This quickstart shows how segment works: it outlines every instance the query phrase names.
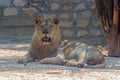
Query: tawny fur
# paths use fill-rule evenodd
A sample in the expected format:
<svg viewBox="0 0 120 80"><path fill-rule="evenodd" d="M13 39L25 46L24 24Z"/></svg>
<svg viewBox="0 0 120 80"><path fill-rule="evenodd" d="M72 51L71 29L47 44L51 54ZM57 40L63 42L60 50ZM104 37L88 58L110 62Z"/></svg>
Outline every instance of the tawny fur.
<svg viewBox="0 0 120 80"><path fill-rule="evenodd" d="M59 46L59 35L56 35L56 33L59 34L59 31L57 30L55 30L56 32L52 34L57 36L54 37L55 41L54 42L48 45L41 44L43 43L39 40L41 40L42 32L41 33L39 28L38 27L35 31L34 35L33 36L32 41L30 47L31 45L29 52L31 55L31 57L41 60L40 59L46 58L44 57L48 57L53 54L54 50L55 52Z"/></svg>
<svg viewBox="0 0 120 80"><path fill-rule="evenodd" d="M105 49L100 45L97 47L98 49L104 56L108 56L108 50Z"/></svg>
<svg viewBox="0 0 120 80"><path fill-rule="evenodd" d="M43 33L40 27L40 24L42 24L42 22L41 18L37 18L34 20L35 26L35 32L34 32L30 46L30 48L28 52L25 57L25 58L19 60L18 62L21 63L29 62L37 60L40 60L47 57L52 57L58 55L56 54L57 50L58 46L59 48L60 38L61 40L59 29L59 23L58 25L59 21L60 20L54 19L53 19L52 23L54 28L52 29L54 30L51 30L50 34L52 37L50 38L53 38L53 42L52 40L51 44L45 45L42 43L41 39L43 35Z"/></svg>

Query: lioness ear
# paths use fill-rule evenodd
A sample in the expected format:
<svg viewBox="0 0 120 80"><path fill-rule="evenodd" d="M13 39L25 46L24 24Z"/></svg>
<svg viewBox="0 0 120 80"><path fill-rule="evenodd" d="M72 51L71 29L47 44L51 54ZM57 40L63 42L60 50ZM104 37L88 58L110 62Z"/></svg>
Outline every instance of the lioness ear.
<svg viewBox="0 0 120 80"><path fill-rule="evenodd" d="M36 24L40 24L42 21L42 19L38 17L34 19L34 23Z"/></svg>
<svg viewBox="0 0 120 80"><path fill-rule="evenodd" d="M54 18L53 21L54 24L58 25L60 22L60 20L56 18Z"/></svg>

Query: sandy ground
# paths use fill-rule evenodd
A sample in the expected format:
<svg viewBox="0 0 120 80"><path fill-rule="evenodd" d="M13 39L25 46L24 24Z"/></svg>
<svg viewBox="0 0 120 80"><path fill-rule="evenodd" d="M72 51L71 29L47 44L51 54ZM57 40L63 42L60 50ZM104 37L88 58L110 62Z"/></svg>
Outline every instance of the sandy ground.
<svg viewBox="0 0 120 80"><path fill-rule="evenodd" d="M7 31L6 32L10 32L7 34L3 34L5 31L4 29L0 30L0 80L120 80L120 58L116 58L106 57L106 68L102 69L88 69L84 68L70 67L55 65L45 65L41 64L38 62L33 62L26 64L18 64L17 61L19 59L26 54L29 47L30 37L31 39L31 34L27 33L27 32L18 36L19 33L22 33L18 31L17 34L11 30L6 30ZM13 35L11 37L7 36L9 35Z"/></svg>

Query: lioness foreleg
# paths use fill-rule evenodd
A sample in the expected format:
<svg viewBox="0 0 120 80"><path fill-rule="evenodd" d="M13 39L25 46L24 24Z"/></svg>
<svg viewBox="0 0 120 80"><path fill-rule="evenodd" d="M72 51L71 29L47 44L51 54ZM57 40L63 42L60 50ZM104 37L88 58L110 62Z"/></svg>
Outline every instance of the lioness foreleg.
<svg viewBox="0 0 120 80"><path fill-rule="evenodd" d="M59 65L64 64L65 60L64 56L60 54L59 53L56 57L48 58L47 58L40 60L40 63L45 64L61 64Z"/></svg>
<svg viewBox="0 0 120 80"><path fill-rule="evenodd" d="M22 63L33 62L34 60L35 59L31 58L29 53L27 53L24 58L18 60L18 63Z"/></svg>
<svg viewBox="0 0 120 80"><path fill-rule="evenodd" d="M68 66L76 66L80 63L73 59L71 60L65 60L65 65Z"/></svg>

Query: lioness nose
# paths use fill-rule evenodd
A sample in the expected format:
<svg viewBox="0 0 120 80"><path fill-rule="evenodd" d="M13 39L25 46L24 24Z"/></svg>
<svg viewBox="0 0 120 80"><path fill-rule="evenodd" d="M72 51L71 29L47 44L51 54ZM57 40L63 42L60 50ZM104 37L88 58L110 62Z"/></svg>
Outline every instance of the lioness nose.
<svg viewBox="0 0 120 80"><path fill-rule="evenodd" d="M49 33L47 32L49 31L45 29L43 32L45 34Z"/></svg>

